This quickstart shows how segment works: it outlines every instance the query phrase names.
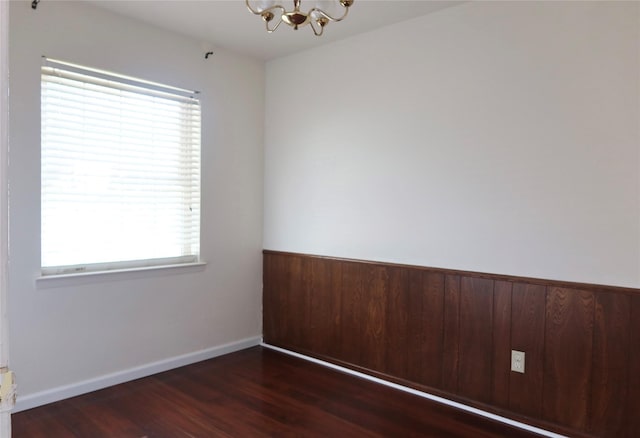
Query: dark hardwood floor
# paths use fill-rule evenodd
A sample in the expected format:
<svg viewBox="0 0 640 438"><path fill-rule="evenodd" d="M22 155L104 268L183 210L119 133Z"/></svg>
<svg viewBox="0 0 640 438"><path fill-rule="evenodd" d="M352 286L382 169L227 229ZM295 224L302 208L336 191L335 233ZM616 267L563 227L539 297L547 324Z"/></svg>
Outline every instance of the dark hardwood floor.
<svg viewBox="0 0 640 438"><path fill-rule="evenodd" d="M538 436L468 413L264 348L256 347L153 376L19 413L13 415L13 437L45 438L67 437L100 438L260 437L471 437L531 437Z"/></svg>

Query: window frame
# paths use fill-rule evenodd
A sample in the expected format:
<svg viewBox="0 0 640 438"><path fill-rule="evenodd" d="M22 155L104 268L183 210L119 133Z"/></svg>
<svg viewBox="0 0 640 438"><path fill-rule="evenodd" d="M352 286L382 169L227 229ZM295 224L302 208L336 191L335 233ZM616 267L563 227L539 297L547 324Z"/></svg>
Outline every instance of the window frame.
<svg viewBox="0 0 640 438"><path fill-rule="evenodd" d="M44 243L42 231L40 242L41 255L40 260L41 278L99 274L115 272L129 272L204 265L201 259L201 217L202 195L201 185L202 157L201 142L202 126L200 92L161 84L120 74L49 58L43 56L41 71L41 97L44 93L45 75L54 76L62 70L69 73L89 77L97 83L116 85L114 89L122 89L155 96L171 96L190 100L197 112L197 142L188 142L191 147L187 153L190 159L197 157L197 170L189 173L190 187L196 187L195 192L197 200L196 212L192 214L183 213L183 217L189 217L188 223L192 230L195 222L196 237L182 242L190 246L191 253L166 257L150 257L96 262L89 260L81 263L48 265L43 264ZM41 162L41 231L44 226L44 158ZM44 105L41 105L41 134L43 136L45 113ZM45 147L45 140L41 137L41 154ZM184 147L185 143L181 142L179 148ZM192 211L191 202L188 209ZM173 229L180 230L179 226Z"/></svg>

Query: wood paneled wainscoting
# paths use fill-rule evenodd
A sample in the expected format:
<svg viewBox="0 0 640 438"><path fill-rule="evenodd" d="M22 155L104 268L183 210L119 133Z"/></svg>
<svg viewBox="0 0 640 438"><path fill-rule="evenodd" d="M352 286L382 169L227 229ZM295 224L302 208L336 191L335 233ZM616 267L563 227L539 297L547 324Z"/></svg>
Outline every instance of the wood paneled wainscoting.
<svg viewBox="0 0 640 438"><path fill-rule="evenodd" d="M640 437L640 290L633 289L438 269L269 251L264 250L264 339L266 343L318 358L570 436ZM526 352L525 374L510 371L512 349Z"/></svg>

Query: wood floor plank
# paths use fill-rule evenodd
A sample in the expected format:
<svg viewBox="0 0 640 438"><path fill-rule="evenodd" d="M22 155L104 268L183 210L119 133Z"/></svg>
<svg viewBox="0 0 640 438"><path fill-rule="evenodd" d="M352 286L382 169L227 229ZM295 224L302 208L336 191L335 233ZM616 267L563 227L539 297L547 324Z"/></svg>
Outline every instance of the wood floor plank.
<svg viewBox="0 0 640 438"><path fill-rule="evenodd" d="M305 437L515 437L530 438L536 435L447 406L261 347L255 347L82 396L22 412L13 415L13 438L48 438L109 438L256 437L288 436Z"/></svg>

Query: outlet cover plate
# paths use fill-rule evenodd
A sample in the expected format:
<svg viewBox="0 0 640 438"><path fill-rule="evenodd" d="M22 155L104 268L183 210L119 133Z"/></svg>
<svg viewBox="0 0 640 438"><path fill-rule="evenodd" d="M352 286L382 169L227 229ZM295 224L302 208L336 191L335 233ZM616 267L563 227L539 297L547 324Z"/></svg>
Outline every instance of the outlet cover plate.
<svg viewBox="0 0 640 438"><path fill-rule="evenodd" d="M521 373L525 373L525 352L515 350L511 350L511 371Z"/></svg>

